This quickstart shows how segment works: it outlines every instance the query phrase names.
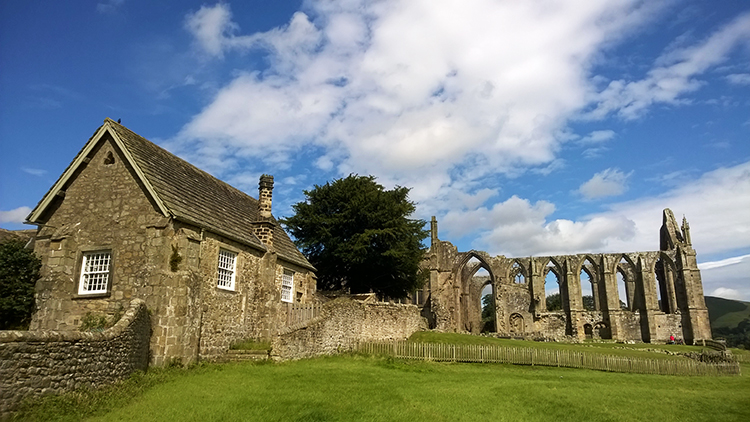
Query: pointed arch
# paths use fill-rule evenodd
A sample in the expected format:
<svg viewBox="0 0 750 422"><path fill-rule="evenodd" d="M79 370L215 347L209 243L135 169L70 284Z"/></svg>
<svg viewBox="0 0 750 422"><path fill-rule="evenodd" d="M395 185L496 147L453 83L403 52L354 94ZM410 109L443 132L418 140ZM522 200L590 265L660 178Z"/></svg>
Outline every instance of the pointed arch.
<svg viewBox="0 0 750 422"><path fill-rule="evenodd" d="M511 265L508 270L507 279L510 282L516 284L527 284L529 277L529 273L528 269L520 259L514 259Z"/></svg>
<svg viewBox="0 0 750 422"><path fill-rule="evenodd" d="M564 285L565 281L563 268L554 257L542 257L541 262L544 262L542 269L542 273L544 280L545 297L547 301L547 311L556 311L560 310L566 312L569 310L569 303L566 286ZM559 297L559 305L554 297L555 293L551 293L555 287L555 283Z"/></svg>
<svg viewBox="0 0 750 422"><path fill-rule="evenodd" d="M628 254L623 253L618 255L613 270L617 279L617 285L618 301L621 308L632 311L634 310L635 282L636 265Z"/></svg>
<svg viewBox="0 0 750 422"><path fill-rule="evenodd" d="M589 255L585 255L578 265L578 273L581 286L581 302L584 309L592 311L597 311L601 310L601 304L607 299L602 297L603 291L599 283L600 277L597 264L593 258Z"/></svg>

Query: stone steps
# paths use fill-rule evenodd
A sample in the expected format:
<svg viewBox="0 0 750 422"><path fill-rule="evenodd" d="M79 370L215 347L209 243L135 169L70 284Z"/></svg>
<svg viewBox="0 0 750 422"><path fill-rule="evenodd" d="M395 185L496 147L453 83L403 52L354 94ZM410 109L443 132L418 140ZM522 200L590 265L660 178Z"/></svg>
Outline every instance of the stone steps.
<svg viewBox="0 0 750 422"><path fill-rule="evenodd" d="M239 362L250 361L265 360L269 359L270 354L270 350L228 350L224 357L223 361L230 362Z"/></svg>

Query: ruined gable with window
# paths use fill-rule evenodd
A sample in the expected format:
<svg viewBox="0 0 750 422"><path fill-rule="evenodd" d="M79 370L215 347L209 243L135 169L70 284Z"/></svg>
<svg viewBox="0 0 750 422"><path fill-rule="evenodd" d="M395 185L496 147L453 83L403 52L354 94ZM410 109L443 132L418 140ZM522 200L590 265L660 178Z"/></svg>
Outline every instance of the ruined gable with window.
<svg viewBox="0 0 750 422"><path fill-rule="evenodd" d="M144 298L151 313L152 332L151 345L152 363L159 364L175 358L186 364L199 358L216 358L226 351L231 343L250 338L269 338L283 325L289 304L313 301L315 291L314 268L297 249L271 213L273 178L265 175L260 178L259 201L189 164L110 119L106 120L28 217L28 223L38 225L35 250L42 260L42 278L37 284L37 307L30 329L77 330L86 314L115 316L134 298Z"/></svg>

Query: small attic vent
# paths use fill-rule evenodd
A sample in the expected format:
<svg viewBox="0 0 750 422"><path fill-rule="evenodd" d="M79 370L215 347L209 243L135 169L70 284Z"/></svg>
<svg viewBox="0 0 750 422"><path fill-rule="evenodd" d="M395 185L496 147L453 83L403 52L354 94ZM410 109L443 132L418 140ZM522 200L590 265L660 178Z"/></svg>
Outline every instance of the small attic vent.
<svg viewBox="0 0 750 422"><path fill-rule="evenodd" d="M115 159L111 151L109 152L108 152L104 161L104 164L107 165L111 165L115 163Z"/></svg>

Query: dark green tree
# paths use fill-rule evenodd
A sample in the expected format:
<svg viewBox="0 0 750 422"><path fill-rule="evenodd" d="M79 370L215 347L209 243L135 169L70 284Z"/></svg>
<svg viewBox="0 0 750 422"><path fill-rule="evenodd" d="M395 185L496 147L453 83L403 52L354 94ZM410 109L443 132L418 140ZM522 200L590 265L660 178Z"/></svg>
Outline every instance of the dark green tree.
<svg viewBox="0 0 750 422"><path fill-rule="evenodd" d="M595 303L594 299L592 295L585 295L583 296L582 297L582 301L584 309L592 311L595 310Z"/></svg>
<svg viewBox="0 0 750 422"><path fill-rule="evenodd" d="M404 297L423 285L427 275L419 270L425 249L421 243L429 233L424 229L425 221L409 218L415 210L415 204L408 199L409 189L401 186L388 191L371 176L350 175L305 192L306 200L293 205L295 215L281 221L295 239L295 243L317 269L318 288L322 290L334 290L347 289L352 293L362 293L373 292L393 298Z"/></svg>
<svg viewBox="0 0 750 422"><path fill-rule="evenodd" d="M40 261L33 251L25 248L25 241L12 239L0 243L0 329L24 329L28 326L34 305L34 294L35 284L39 277Z"/></svg>
<svg viewBox="0 0 750 422"><path fill-rule="evenodd" d="M481 315L482 319L482 332L495 332L495 314L494 303L493 298L491 294L487 294L482 297L482 311Z"/></svg>
<svg viewBox="0 0 750 422"><path fill-rule="evenodd" d="M547 311L557 311L562 309L562 303L560 293L555 293L546 297L546 305Z"/></svg>

